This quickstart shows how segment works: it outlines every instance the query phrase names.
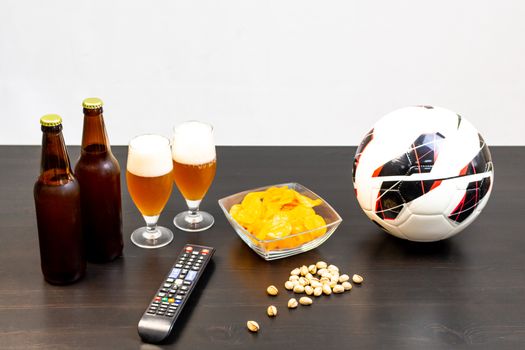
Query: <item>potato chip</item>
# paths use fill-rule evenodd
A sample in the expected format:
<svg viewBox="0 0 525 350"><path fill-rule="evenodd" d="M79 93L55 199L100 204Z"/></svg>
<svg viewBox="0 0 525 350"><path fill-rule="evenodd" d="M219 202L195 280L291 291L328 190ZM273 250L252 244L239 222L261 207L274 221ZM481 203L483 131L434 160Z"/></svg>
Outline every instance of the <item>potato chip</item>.
<svg viewBox="0 0 525 350"><path fill-rule="evenodd" d="M314 207L322 203L321 199L312 199L284 186L269 188L265 191L251 192L246 195L240 204L233 205L230 209L231 216L256 238L263 241L275 241L265 243L267 249L283 249L296 247L322 235L326 232L326 228L320 228L326 225L325 220L315 212ZM288 237L309 230L313 232L296 236Z"/></svg>
<svg viewBox="0 0 525 350"><path fill-rule="evenodd" d="M322 200L320 199L313 200L297 192L295 192L295 196L298 202L303 205L307 207L314 207L320 205L322 202Z"/></svg>

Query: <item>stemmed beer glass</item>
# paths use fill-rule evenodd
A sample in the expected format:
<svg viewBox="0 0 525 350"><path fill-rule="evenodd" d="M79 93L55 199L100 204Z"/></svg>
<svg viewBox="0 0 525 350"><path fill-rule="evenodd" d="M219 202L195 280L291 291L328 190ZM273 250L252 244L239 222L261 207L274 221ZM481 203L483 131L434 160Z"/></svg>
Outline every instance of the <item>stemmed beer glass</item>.
<svg viewBox="0 0 525 350"><path fill-rule="evenodd" d="M194 232L202 231L211 227L215 221L211 214L199 210L199 206L210 186L214 178L216 170L216 155L215 146L213 138L213 128L211 125L197 121L187 121L175 127L173 137L172 147L173 169L173 178L179 190L186 201L189 210L178 214L174 219L174 225L178 228L185 231Z"/></svg>
<svg viewBox="0 0 525 350"><path fill-rule="evenodd" d="M129 144L126 176L129 193L134 202L146 221L146 227L137 228L131 235L131 241L138 246L144 248L158 248L169 244L173 239L173 234L171 230L157 225L157 221L169 198L173 187L172 171L173 167L169 139L159 135L148 134L138 136L132 139Z"/></svg>

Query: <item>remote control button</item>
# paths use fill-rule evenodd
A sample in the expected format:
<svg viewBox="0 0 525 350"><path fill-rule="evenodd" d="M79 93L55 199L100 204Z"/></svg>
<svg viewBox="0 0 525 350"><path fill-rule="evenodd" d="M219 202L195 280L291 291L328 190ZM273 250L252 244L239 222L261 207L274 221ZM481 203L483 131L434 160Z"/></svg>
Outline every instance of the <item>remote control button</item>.
<svg viewBox="0 0 525 350"><path fill-rule="evenodd" d="M158 295L159 297L163 297L167 294L164 292L159 292Z"/></svg>
<svg viewBox="0 0 525 350"><path fill-rule="evenodd" d="M167 297L163 297L162 300L163 302L167 302L168 298Z"/></svg>
<svg viewBox="0 0 525 350"><path fill-rule="evenodd" d="M195 271L190 271L190 274L189 272L185 279L185 282L189 282L186 284L187 283L183 283L186 285L190 285L191 283L188 281L193 281L195 278L197 274L197 272Z"/></svg>
<svg viewBox="0 0 525 350"><path fill-rule="evenodd" d="M201 264L199 263L197 263L193 266L199 268L201 267Z"/></svg>
<svg viewBox="0 0 525 350"><path fill-rule="evenodd" d="M165 316L168 317L174 317L174 314L172 313L166 313Z"/></svg>
<svg viewBox="0 0 525 350"><path fill-rule="evenodd" d="M201 254L206 255L210 252L209 251L208 249L203 249L201 252Z"/></svg>
<svg viewBox="0 0 525 350"><path fill-rule="evenodd" d="M185 295L188 294L184 291L180 291L179 290L178 295Z"/></svg>
<svg viewBox="0 0 525 350"><path fill-rule="evenodd" d="M186 253L181 256L184 258L188 257L188 253L187 255Z"/></svg>
<svg viewBox="0 0 525 350"><path fill-rule="evenodd" d="M174 293L170 293L169 295L168 293L168 298L172 298L174 295Z"/></svg>
<svg viewBox="0 0 525 350"><path fill-rule="evenodd" d="M174 303L175 299L173 298L169 298L168 301L168 303Z"/></svg>
<svg viewBox="0 0 525 350"><path fill-rule="evenodd" d="M161 297L157 296L153 299L156 301L160 301L161 299Z"/></svg>
<svg viewBox="0 0 525 350"><path fill-rule="evenodd" d="M169 278L173 279L177 278L180 273L181 270L178 268L173 268L169 276Z"/></svg>
<svg viewBox="0 0 525 350"><path fill-rule="evenodd" d="M193 251L193 247L189 246L188 246L184 249L188 252L189 252Z"/></svg>
<svg viewBox="0 0 525 350"><path fill-rule="evenodd" d="M168 288L171 287L171 283L164 283L163 286L164 288Z"/></svg>
<svg viewBox="0 0 525 350"><path fill-rule="evenodd" d="M184 269L180 272L184 274L188 273L189 270L188 269Z"/></svg>
<svg viewBox="0 0 525 350"><path fill-rule="evenodd" d="M157 311L154 311L148 310L147 313L148 314L154 315L156 312Z"/></svg>
<svg viewBox="0 0 525 350"><path fill-rule="evenodd" d="M197 267L192 267L191 269L195 271L198 271L200 269Z"/></svg>
<svg viewBox="0 0 525 350"><path fill-rule="evenodd" d="M174 284L178 286L183 284L183 280L182 279L178 279L176 280L175 280Z"/></svg>
<svg viewBox="0 0 525 350"><path fill-rule="evenodd" d="M178 268L182 268L183 265L181 264L176 264L175 267Z"/></svg>
<svg viewBox="0 0 525 350"><path fill-rule="evenodd" d="M170 288L169 293L172 294L176 293L176 289L171 289Z"/></svg>
<svg viewBox="0 0 525 350"><path fill-rule="evenodd" d="M186 269L192 268L191 267L191 265L188 264L183 267Z"/></svg>
<svg viewBox="0 0 525 350"><path fill-rule="evenodd" d="M191 285L191 282L187 280L186 280L182 283L185 285Z"/></svg>
<svg viewBox="0 0 525 350"><path fill-rule="evenodd" d="M181 278L185 278L186 274L181 274L180 276Z"/></svg>
<svg viewBox="0 0 525 350"><path fill-rule="evenodd" d="M194 251L193 250L192 255L197 255L200 253L198 251Z"/></svg>
<svg viewBox="0 0 525 350"><path fill-rule="evenodd" d="M182 286L181 289L183 291L188 291L189 287L187 286Z"/></svg>
<svg viewBox="0 0 525 350"><path fill-rule="evenodd" d="M168 283L173 283L174 281L174 279L173 278L169 278L165 281Z"/></svg>

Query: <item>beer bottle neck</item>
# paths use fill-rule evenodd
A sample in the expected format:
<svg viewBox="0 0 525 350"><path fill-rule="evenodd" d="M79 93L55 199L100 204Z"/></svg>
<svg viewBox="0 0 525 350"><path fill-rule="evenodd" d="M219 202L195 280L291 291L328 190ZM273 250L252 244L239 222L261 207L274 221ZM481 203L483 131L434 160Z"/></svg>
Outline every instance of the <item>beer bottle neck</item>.
<svg viewBox="0 0 525 350"><path fill-rule="evenodd" d="M98 109L84 109L84 119L82 143L82 153L104 153L110 151L110 146L108 140L103 117L103 112L102 107Z"/></svg>
<svg viewBox="0 0 525 350"><path fill-rule="evenodd" d="M42 127L43 134L42 143L41 168L41 172L40 179L46 184L60 185L68 182L73 178L70 166L70 160L65 145L62 133L62 125L51 127Z"/></svg>

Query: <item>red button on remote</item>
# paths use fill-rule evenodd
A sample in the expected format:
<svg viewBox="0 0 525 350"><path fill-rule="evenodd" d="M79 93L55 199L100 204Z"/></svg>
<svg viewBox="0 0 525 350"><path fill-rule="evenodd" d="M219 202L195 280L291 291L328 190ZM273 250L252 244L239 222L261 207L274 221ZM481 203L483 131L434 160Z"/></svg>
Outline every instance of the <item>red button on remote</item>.
<svg viewBox="0 0 525 350"><path fill-rule="evenodd" d="M193 249L192 247L186 247L186 252L190 252L194 250Z"/></svg>
<svg viewBox="0 0 525 350"><path fill-rule="evenodd" d="M209 251L208 249L204 249L200 252L204 255L206 255L210 252Z"/></svg>

